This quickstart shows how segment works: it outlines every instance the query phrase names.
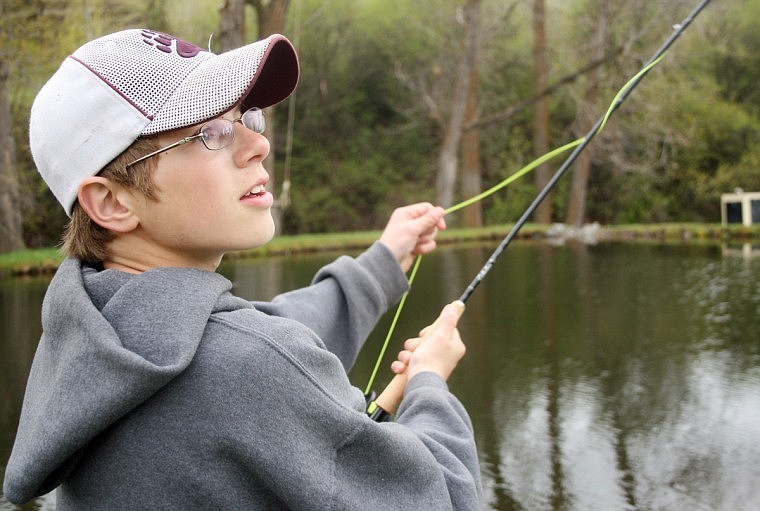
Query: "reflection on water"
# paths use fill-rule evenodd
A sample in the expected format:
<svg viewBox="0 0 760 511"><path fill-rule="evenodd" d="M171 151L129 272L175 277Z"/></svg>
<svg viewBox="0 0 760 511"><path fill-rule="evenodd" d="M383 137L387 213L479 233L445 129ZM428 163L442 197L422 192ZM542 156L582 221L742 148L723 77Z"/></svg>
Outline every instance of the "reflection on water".
<svg viewBox="0 0 760 511"><path fill-rule="evenodd" d="M470 410L476 430L489 510L755 510L760 499L760 272L760 259L727 253L720 246L599 244L595 246L513 243L470 299L460 327L469 352L449 384ZM39 306L46 281L15 280L0 282L1 339L0 453L5 461L16 425L24 379L39 332ZM489 255L491 247L442 249L424 259L390 352L436 316L442 305L458 296ZM332 258L324 255L285 259L226 261L221 271L235 282L238 293L249 298L269 298L280 291L306 284L316 269ZM350 377L363 389L391 319L384 318ZM377 390L391 378L387 371L378 377ZM0 500L0 510L12 508Z"/></svg>
<svg viewBox="0 0 760 511"><path fill-rule="evenodd" d="M540 247L529 265L514 253L511 270L506 267L484 295L484 306L502 310L501 321L511 323L504 340L512 345L475 372L488 371L495 399L483 404L480 431L490 436L481 442L492 501L496 509L755 509L760 499L760 379L759 356L760 268L736 259L723 259L709 251L677 247L574 247L569 253ZM518 274L523 287L517 294L507 289Z"/></svg>
<svg viewBox="0 0 760 511"><path fill-rule="evenodd" d="M729 256L740 256L746 258L756 258L760 257L760 243L755 243L747 242L739 243L733 242L729 243L727 242L722 245L723 254Z"/></svg>

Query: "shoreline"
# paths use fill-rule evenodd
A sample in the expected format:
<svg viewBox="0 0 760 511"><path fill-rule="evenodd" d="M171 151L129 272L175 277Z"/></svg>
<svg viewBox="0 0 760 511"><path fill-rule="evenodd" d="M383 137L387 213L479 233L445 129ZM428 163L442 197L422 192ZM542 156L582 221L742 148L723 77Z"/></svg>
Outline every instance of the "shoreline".
<svg viewBox="0 0 760 511"><path fill-rule="evenodd" d="M696 241L725 242L760 242L760 225L750 227L738 226L726 227L718 224L668 223L664 224L646 224L602 226L598 224L589 224L577 229L559 224L544 225L527 224L515 235L515 240L574 240L585 243L594 243L615 241L634 242L692 242ZM378 238L381 231L365 231L363 232L332 233L277 236L265 246L252 250L233 252L225 255L225 259L233 259L340 251L363 250ZM63 258L57 248L45 248L0 254L0 279L25 276L48 275L55 272ZM472 242L501 241L514 224L503 224L480 228L452 228L438 234L437 241L441 246Z"/></svg>

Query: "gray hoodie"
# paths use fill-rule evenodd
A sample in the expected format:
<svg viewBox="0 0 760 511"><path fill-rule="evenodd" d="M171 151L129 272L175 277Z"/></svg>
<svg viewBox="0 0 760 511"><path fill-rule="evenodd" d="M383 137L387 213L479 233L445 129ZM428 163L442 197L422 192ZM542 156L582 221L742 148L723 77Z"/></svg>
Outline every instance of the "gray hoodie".
<svg viewBox="0 0 760 511"><path fill-rule="evenodd" d="M310 287L281 295L269 303L249 302L230 294L231 282L215 272L166 267L137 275L88 269L75 260L65 260L51 283L42 310L43 332L30 374L15 444L6 469L3 491L9 500L20 504L57 487L58 510L77 509L291 509L332 510L387 509L473 510L481 508L480 476L471 423L465 411L441 378L432 373L421 373L411 380L394 423L375 423L366 416L363 393L350 384L346 374L376 320L404 291L407 281L385 246L376 244L358 258L342 257L319 271Z"/></svg>

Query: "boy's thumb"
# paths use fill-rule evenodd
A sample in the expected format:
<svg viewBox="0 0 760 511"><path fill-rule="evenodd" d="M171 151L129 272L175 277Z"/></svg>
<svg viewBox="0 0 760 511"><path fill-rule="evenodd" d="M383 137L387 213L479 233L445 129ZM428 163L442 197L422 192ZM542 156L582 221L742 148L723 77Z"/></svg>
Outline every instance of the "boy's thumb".
<svg viewBox="0 0 760 511"><path fill-rule="evenodd" d="M455 321L459 319L463 313L465 309L465 305L461 300L456 300L448 304L444 307L443 314L453 318Z"/></svg>

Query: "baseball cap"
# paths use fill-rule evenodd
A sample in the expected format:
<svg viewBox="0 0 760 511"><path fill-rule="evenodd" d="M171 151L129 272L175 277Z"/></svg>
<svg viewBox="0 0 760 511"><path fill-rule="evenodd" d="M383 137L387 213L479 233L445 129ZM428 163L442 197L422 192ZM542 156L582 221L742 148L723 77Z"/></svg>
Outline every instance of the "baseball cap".
<svg viewBox="0 0 760 511"><path fill-rule="evenodd" d="M244 110L251 107L265 108L286 99L296 87L299 75L298 57L292 45L284 36L276 34L245 46L217 55L173 36L146 29L130 29L107 35L86 43L67 58L36 96L30 115L30 146L37 169L69 217L81 180L96 174L138 138L193 125L223 114L240 104Z"/></svg>

